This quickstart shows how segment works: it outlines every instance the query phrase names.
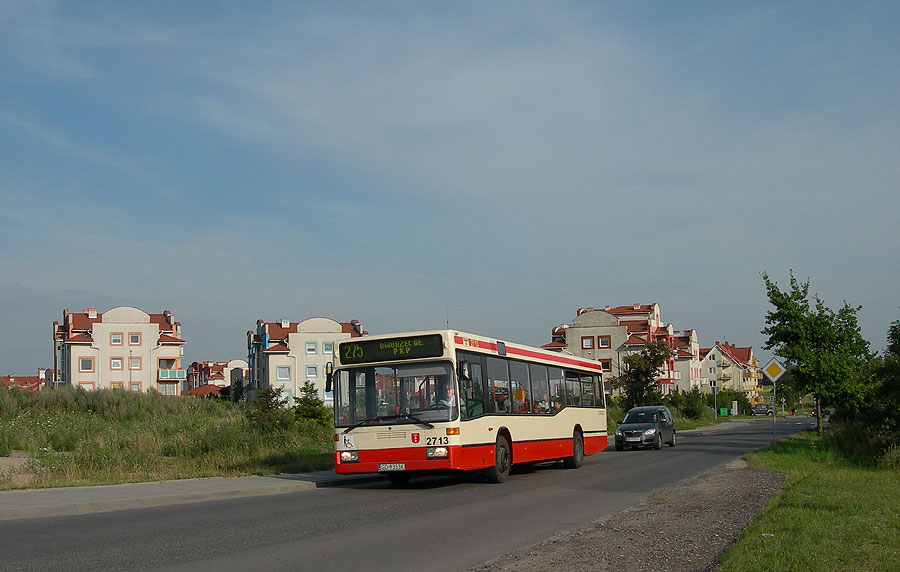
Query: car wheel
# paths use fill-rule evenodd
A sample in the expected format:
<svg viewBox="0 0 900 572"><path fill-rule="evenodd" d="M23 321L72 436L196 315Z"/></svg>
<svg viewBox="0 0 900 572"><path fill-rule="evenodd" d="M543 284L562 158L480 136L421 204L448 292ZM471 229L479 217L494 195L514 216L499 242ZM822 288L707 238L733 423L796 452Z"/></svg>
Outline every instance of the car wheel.
<svg viewBox="0 0 900 572"><path fill-rule="evenodd" d="M509 476L511 465L511 453L509 443L505 436L499 435L495 447L495 464L487 469L486 474L488 481L495 483L501 483L506 481Z"/></svg>
<svg viewBox="0 0 900 572"><path fill-rule="evenodd" d="M584 446L583 437L580 431L576 430L573 436L573 456L564 459L564 467L572 469L578 468L582 465L584 457Z"/></svg>
<svg viewBox="0 0 900 572"><path fill-rule="evenodd" d="M623 451L624 449L624 445L616 444L615 446L615 450L618 451Z"/></svg>
<svg viewBox="0 0 900 572"><path fill-rule="evenodd" d="M673 431L671 440L668 442L668 446L670 447L674 447L676 443L676 435L675 431Z"/></svg>
<svg viewBox="0 0 900 572"><path fill-rule="evenodd" d="M662 445L661 436L660 432L658 431L656 435L656 438L653 445L653 448L657 450L661 449Z"/></svg>

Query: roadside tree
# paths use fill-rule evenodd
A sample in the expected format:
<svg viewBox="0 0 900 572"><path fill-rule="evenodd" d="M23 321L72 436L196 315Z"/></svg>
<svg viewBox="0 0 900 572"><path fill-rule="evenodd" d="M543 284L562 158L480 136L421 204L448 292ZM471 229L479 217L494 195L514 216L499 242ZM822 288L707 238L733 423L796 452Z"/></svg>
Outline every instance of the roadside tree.
<svg viewBox="0 0 900 572"><path fill-rule="evenodd" d="M812 306L809 299L809 281L800 283L791 271L789 289L783 291L766 273L762 273L769 301L774 308L765 314L766 327L760 332L768 337L763 349L772 350L795 368L796 388L802 393L812 393L816 399L817 427L819 434L823 434L822 404L832 405L839 404L851 410L857 409L864 404L868 386L859 379L871 357L868 342L863 338L857 320L857 312L862 308L850 306L847 302L835 313L816 295Z"/></svg>
<svg viewBox="0 0 900 572"><path fill-rule="evenodd" d="M663 340L653 342L648 342L639 353L630 355L624 358L625 371L612 381L614 387L622 390L625 396L624 403L625 410L638 406L659 403L661 398L658 388L657 377L663 364L672 355L672 351Z"/></svg>

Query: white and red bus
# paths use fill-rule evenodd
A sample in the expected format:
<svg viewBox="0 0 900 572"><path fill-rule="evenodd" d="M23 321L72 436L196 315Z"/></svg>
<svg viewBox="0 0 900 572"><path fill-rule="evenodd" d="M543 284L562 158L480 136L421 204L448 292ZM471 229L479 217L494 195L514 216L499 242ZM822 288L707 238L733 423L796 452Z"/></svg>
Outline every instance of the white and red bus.
<svg viewBox="0 0 900 572"><path fill-rule="evenodd" d="M484 470L492 483L506 481L512 464L562 460L570 468L580 467L584 457L603 450L607 445L607 417L599 362L451 330L442 330L355 338L336 343L334 367L328 370L328 390L333 390L335 419L335 472L340 473L382 473L395 483L405 483L412 475L426 472Z"/></svg>

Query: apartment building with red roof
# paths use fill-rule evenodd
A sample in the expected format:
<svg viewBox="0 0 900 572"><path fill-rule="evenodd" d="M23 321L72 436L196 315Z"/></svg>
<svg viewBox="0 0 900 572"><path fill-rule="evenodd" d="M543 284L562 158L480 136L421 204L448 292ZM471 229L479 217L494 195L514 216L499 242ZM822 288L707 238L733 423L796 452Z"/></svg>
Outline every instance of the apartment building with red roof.
<svg viewBox="0 0 900 572"><path fill-rule="evenodd" d="M256 330L247 332L248 346L249 387L254 390L275 387L280 389L283 397L293 406L293 397L299 397L305 381L310 380L317 389L320 398L327 402L332 401L332 395L325 392L325 365L333 360L334 343L340 340L365 335L358 321L340 322L324 317L316 317L297 322L283 320L275 322L257 321Z"/></svg>
<svg viewBox="0 0 900 572"><path fill-rule="evenodd" d="M140 392L154 390L166 395L179 395L187 373L181 366L185 341L181 334L181 325L168 310L158 314L149 314L135 307L120 306L100 314L95 307L79 312L63 311L63 322L53 321L54 369L58 373L52 381L53 386L70 385L87 389L122 389Z"/></svg>
<svg viewBox="0 0 900 572"><path fill-rule="evenodd" d="M551 342L541 347L600 361L603 366L604 378L616 377L622 373L625 357L641 351L646 343L662 340L672 349L676 351L676 335L671 324L662 323L659 304L653 303L599 308L579 308L572 323L558 326L551 331ZM677 353L663 365L658 380L662 394L667 394L679 388L682 372L676 368ZM688 347L692 340L696 345L696 332L688 330ZM690 375L686 387L690 389Z"/></svg>
<svg viewBox="0 0 900 572"><path fill-rule="evenodd" d="M216 362L208 361L191 363L187 369L187 376L183 392L184 393L209 385L220 388L229 387L239 384L243 388L249 384L249 366L247 361L242 359L232 359L234 360Z"/></svg>
<svg viewBox="0 0 900 572"><path fill-rule="evenodd" d="M52 378L52 370L48 369L38 369L38 376L26 376L12 375L0 376L0 387L14 387L25 391L34 392L39 391L47 387L49 382Z"/></svg>
<svg viewBox="0 0 900 572"><path fill-rule="evenodd" d="M721 389L730 389L746 393L751 400L759 396L759 385L763 376L757 359L754 355L752 347L737 347L726 342L718 342L711 348L700 348L700 355L702 367L703 387L709 387L713 384Z"/></svg>

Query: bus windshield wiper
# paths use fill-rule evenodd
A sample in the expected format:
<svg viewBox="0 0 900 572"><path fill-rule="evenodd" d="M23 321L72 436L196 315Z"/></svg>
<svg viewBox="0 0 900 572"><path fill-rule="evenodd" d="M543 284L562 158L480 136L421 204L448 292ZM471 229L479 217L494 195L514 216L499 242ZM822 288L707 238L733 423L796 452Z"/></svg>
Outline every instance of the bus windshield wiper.
<svg viewBox="0 0 900 572"><path fill-rule="evenodd" d="M395 419L405 420L406 423L418 423L424 425L430 429L434 428L434 425L416 416L409 414L402 414L398 415L379 416L363 420L348 427L342 433L348 433L353 430L362 426L370 424L379 421Z"/></svg>
<svg viewBox="0 0 900 572"><path fill-rule="evenodd" d="M352 430L371 423L384 419L386 418L377 416L375 417L366 419L362 421L356 423L346 428L342 433L348 433ZM395 415L391 417L396 417Z"/></svg>
<svg viewBox="0 0 900 572"><path fill-rule="evenodd" d="M425 421L418 417L408 413L402 414L395 417L402 419L407 419L413 422L421 424L426 426L427 428L432 429L435 427L434 425L426 421Z"/></svg>

